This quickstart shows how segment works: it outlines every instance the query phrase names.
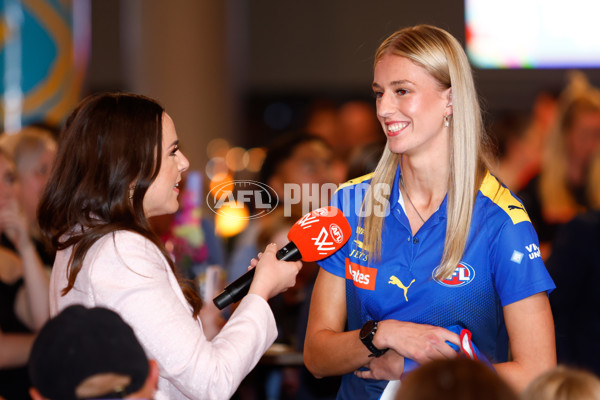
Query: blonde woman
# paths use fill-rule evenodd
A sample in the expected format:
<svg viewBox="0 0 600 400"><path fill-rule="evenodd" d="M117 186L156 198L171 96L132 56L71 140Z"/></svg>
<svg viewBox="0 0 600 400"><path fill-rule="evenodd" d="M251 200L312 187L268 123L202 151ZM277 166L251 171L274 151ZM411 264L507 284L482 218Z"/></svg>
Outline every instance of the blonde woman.
<svg viewBox="0 0 600 400"><path fill-rule="evenodd" d="M27 371L27 361L36 332L44 325L49 316L49 279L32 241L29 235L28 224L25 214L19 204L18 199L22 186L16 166L11 157L0 146L0 236L12 245L8 248L0 242L0 398L15 399L28 398L28 391L30 384Z"/></svg>
<svg viewBox="0 0 600 400"><path fill-rule="evenodd" d="M54 261L54 252L48 250L41 241L37 219L37 210L42 193L48 180L57 150L57 143L49 130L31 126L24 128L18 132L13 134L4 133L0 135L0 146L15 162L21 185L18 201L27 223L28 232L45 266L51 267ZM11 244L6 242L5 238L0 238L2 244L11 247Z"/></svg>
<svg viewBox="0 0 600 400"><path fill-rule="evenodd" d="M600 207L600 159L599 155L600 145L600 91L590 85L581 72L573 72L570 83L561 95L559 101L557 119L550 133L540 174L532 180L519 195L526 207L542 244L542 255L545 261L550 254L552 242L555 236L557 227L569 221L578 214L589 209Z"/></svg>
<svg viewBox="0 0 600 400"><path fill-rule="evenodd" d="M497 373L520 391L537 375L555 365L553 324L547 293L555 287L539 255L536 234L521 203L487 171L482 144L483 134L479 105L468 61L458 41L445 31L432 26L420 25L398 31L383 41L375 56L373 88L379 120L387 137L387 146L374 173L349 182L338 190L331 203L343 210L353 227L353 237L344 248L320 263L321 269L315 285L306 336L304 357L307 367L315 376L344 375L338 398L378 399L388 382L402 376L405 358L421 363L434 359L457 357L450 344L459 344L459 336L446 328L455 325L469 329L479 350L493 362ZM508 361L508 339L511 343L512 360Z"/></svg>
<svg viewBox="0 0 600 400"><path fill-rule="evenodd" d="M594 374L586 370L576 368L562 365L560 365L555 368L545 373L537 378L527 387L522 396L522 400L600 400L600 379Z"/></svg>

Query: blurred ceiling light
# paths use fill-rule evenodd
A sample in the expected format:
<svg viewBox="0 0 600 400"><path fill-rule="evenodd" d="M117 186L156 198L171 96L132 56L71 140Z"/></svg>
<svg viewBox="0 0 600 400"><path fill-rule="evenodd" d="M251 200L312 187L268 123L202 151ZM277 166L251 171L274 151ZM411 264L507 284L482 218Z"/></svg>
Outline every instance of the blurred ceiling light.
<svg viewBox="0 0 600 400"><path fill-rule="evenodd" d="M228 174L229 170L225 158L221 157L213 157L207 162L205 170L207 176L211 181L217 176L221 174Z"/></svg>
<svg viewBox="0 0 600 400"><path fill-rule="evenodd" d="M209 158L220 157L225 157L226 154L230 147L230 145L227 140L221 138L217 138L212 140L208 143L206 148L207 154Z"/></svg>
<svg viewBox="0 0 600 400"><path fill-rule="evenodd" d="M249 160L249 156L246 151L246 150L240 147L232 147L227 153L225 157L226 163L230 170L235 171L240 171L244 169L248 164Z"/></svg>
<svg viewBox="0 0 600 400"><path fill-rule="evenodd" d="M249 212L248 208L243 203L239 203L234 201L235 202L226 202L221 206L215 216L215 233L219 236L227 238L237 235L245 229L248 224Z"/></svg>
<svg viewBox="0 0 600 400"><path fill-rule="evenodd" d="M233 178L230 174L226 173L219 173L212 178L209 184L209 190L217 199L225 195L226 196L233 191L234 187L234 182Z"/></svg>
<svg viewBox="0 0 600 400"><path fill-rule="evenodd" d="M247 151L248 157L249 155L249 160L247 166L247 170L253 172L259 172L262 166L262 164L266 155L266 151L262 148L252 148Z"/></svg>

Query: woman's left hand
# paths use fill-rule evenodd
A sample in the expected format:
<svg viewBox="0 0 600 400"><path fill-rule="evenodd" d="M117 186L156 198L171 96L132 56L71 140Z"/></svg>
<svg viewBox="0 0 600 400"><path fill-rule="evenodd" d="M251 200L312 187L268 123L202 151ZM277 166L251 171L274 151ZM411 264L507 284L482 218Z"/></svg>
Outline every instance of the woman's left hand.
<svg viewBox="0 0 600 400"><path fill-rule="evenodd" d="M369 369L367 370L358 370L353 373L358 377L364 379L387 380L399 380L404 370L404 358L394 350L390 349L380 357L371 357L369 362L364 367Z"/></svg>

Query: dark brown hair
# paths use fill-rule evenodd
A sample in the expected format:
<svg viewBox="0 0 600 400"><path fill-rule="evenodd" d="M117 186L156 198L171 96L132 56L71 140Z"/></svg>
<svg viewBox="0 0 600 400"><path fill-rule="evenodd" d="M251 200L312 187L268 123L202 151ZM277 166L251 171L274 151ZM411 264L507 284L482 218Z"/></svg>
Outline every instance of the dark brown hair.
<svg viewBox="0 0 600 400"><path fill-rule="evenodd" d="M164 256L173 272L177 275L174 263L159 238L152 230L143 210L143 201L146 191L157 175L161 166L162 128L163 107L153 100L143 96L124 93L102 93L85 98L69 116L60 137L58 153L51 176L41 200L38 215L43 238L56 250L62 250L74 245L69 265L68 285L62 291L63 296L72 289L87 252L96 241L107 234L122 230L126 230L138 233L156 245ZM202 304L200 297L190 282L178 278L186 299L193 308L193 317L197 316ZM131 185L134 185L133 196L129 198Z"/></svg>

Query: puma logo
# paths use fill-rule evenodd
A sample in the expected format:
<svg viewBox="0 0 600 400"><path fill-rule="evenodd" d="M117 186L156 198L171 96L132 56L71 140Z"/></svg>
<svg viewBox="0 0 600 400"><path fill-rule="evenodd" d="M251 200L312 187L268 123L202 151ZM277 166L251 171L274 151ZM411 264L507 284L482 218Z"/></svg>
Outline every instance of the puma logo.
<svg viewBox="0 0 600 400"><path fill-rule="evenodd" d="M395 276L393 274L387 284L392 284L397 286L403 290L405 299L408 302L407 294L408 290L412 284L412 283L416 282L414 278L407 287Z"/></svg>
<svg viewBox="0 0 600 400"><path fill-rule="evenodd" d="M508 205L508 209L510 210L519 209L524 211L526 210L522 207L514 205Z"/></svg>

